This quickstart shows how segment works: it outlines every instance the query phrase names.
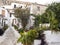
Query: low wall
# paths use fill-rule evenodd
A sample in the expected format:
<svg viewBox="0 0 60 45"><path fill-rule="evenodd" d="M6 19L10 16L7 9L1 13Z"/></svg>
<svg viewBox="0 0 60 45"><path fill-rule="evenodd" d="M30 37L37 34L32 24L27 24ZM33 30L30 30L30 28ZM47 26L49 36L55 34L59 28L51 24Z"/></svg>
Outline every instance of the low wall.
<svg viewBox="0 0 60 45"><path fill-rule="evenodd" d="M46 31L44 33L46 37L46 41L47 41L49 45L60 45L60 32L56 32Z"/></svg>
<svg viewBox="0 0 60 45"><path fill-rule="evenodd" d="M48 45L60 45L60 32L54 32L48 31L44 31L45 36L46 38L46 42L47 40ZM34 40L34 45L40 45L41 41L42 40Z"/></svg>

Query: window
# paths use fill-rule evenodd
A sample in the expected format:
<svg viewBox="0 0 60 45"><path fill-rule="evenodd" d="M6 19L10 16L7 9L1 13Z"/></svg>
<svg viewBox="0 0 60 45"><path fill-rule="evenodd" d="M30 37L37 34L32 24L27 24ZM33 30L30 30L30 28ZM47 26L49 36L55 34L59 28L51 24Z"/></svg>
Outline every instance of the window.
<svg viewBox="0 0 60 45"><path fill-rule="evenodd" d="M22 8L22 6L18 7L21 8Z"/></svg>
<svg viewBox="0 0 60 45"><path fill-rule="evenodd" d="M40 11L40 7L38 5L37 10Z"/></svg>
<svg viewBox="0 0 60 45"><path fill-rule="evenodd" d="M16 8L16 5L14 5L14 8Z"/></svg>
<svg viewBox="0 0 60 45"><path fill-rule="evenodd" d="M10 16L11 18L11 14L10 12Z"/></svg>
<svg viewBox="0 0 60 45"><path fill-rule="evenodd" d="M22 6L21 7L22 9Z"/></svg>

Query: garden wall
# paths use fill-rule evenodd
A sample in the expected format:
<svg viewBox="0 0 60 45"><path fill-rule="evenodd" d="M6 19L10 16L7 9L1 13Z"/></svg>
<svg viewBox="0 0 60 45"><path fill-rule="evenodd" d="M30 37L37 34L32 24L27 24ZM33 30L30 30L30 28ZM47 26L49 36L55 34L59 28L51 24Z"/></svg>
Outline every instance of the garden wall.
<svg viewBox="0 0 60 45"><path fill-rule="evenodd" d="M60 45L60 32L54 32L48 31L44 31L45 37L46 35L46 40L48 44L49 45ZM40 45L41 41L42 40L34 40L34 45Z"/></svg>
<svg viewBox="0 0 60 45"><path fill-rule="evenodd" d="M46 41L47 41L49 45L60 45L60 32L56 32L46 31L43 33L47 35L45 35L46 37Z"/></svg>

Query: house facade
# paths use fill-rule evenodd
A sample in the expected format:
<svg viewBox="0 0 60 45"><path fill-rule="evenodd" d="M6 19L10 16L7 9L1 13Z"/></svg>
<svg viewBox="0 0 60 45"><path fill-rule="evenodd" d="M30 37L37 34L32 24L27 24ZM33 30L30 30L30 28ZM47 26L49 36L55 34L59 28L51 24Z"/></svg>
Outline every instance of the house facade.
<svg viewBox="0 0 60 45"><path fill-rule="evenodd" d="M5 18L9 15L6 9L0 7L0 25L1 29L7 22L6 23L7 18Z"/></svg>
<svg viewBox="0 0 60 45"><path fill-rule="evenodd" d="M0 28L3 28L7 23L8 27L11 22L12 25L12 23L16 25L18 22L17 20L13 15L11 16L8 10L4 8L0 7Z"/></svg>
<svg viewBox="0 0 60 45"><path fill-rule="evenodd" d="M22 1L17 1L17 0L6 0L6 2L5 2L6 4L2 5L1 7L4 7L5 9L8 10L10 18L12 24L13 23L13 24L18 24L17 18L14 16L14 9L19 8L19 7L23 9L28 8L30 10L30 14L33 14L33 15L40 15L44 13L47 7L46 5L38 4L38 3L31 3L31 2L22 2ZM33 21L32 22L33 22ZM33 23L32 24L33 24Z"/></svg>
<svg viewBox="0 0 60 45"><path fill-rule="evenodd" d="M26 7L30 9L30 13L33 14L37 15L40 14L40 15L45 12L46 9L47 7L46 5L39 4L35 2L35 3L32 3L32 2L24 2L19 0L6 0L2 2L5 2L3 3L4 4L3 7L4 5L9 5L9 6L12 6L10 8L17 8L18 7L26 8ZM5 3L5 4L4 3Z"/></svg>

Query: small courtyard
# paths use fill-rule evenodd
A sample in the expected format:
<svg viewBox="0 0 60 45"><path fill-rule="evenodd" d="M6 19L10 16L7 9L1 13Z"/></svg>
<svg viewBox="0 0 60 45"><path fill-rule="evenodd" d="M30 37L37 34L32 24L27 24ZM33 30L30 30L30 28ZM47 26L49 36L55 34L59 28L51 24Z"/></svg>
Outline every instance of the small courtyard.
<svg viewBox="0 0 60 45"><path fill-rule="evenodd" d="M36 3L28 2L14 1L12 1L9 3L4 2L6 3L2 3L6 5L1 5L0 8L0 45L60 45L60 2L54 2L50 4L46 5ZM1 4L1 0L0 2Z"/></svg>

